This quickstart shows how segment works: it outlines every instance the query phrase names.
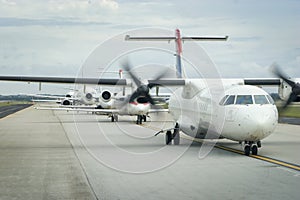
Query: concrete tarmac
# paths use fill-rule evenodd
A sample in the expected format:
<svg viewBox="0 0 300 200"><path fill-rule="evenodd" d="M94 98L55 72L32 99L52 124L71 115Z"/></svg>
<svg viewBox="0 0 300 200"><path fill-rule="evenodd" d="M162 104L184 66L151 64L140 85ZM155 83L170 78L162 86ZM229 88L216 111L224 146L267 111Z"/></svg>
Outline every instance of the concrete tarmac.
<svg viewBox="0 0 300 200"><path fill-rule="evenodd" d="M164 146L164 135L152 137L155 132L152 127L170 127L172 123L167 121L163 126L160 121L165 117L152 117L152 121L140 126L134 124L135 118L121 117L119 122L113 123L106 117L81 114L77 115L56 112L70 138L72 145L85 148L74 148L83 164L92 186L99 199L259 199L295 199L299 197L300 176L299 172L248 157L239 155L215 148L205 158L199 159L200 143L182 140L180 146ZM288 140L300 146L299 135L295 135L286 138L285 142L278 146L279 141L272 146L272 139L262 153L269 153L277 147L282 148L289 145ZM292 151L291 155L281 154L294 161L298 154ZM285 134L280 127L275 135ZM140 159L137 155L143 155L146 159ZM157 155L157 160L148 155ZM296 125L294 132L300 129Z"/></svg>
<svg viewBox="0 0 300 200"><path fill-rule="evenodd" d="M95 199L94 195L90 187L79 161L76 156L65 132L57 117L52 112L42 113L31 107L1 119L0 124L0 200L21 199Z"/></svg>
<svg viewBox="0 0 300 200"><path fill-rule="evenodd" d="M199 158L199 151L202 147L200 143L182 139L180 146L165 146L164 135L153 136L156 131L164 127L171 127L172 123L167 117L159 115L152 115L151 120L142 126L134 124L135 117L119 117L119 122L113 123L105 116L56 111L41 111L30 108L0 120L0 142L1 154L0 177L1 181L0 194L0 199L126 199L288 199L299 199L300 172L276 165L219 149L214 147L205 158ZM285 125L279 125L275 133L263 141L263 147L259 153L295 163L299 162L297 154L300 143L299 126ZM236 142L221 140L220 144L241 148Z"/></svg>

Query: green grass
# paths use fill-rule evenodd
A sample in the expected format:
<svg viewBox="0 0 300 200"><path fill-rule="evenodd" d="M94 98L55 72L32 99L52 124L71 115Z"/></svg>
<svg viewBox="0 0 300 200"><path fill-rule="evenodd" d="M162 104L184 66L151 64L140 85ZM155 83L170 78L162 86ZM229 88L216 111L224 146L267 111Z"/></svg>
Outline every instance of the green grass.
<svg viewBox="0 0 300 200"><path fill-rule="evenodd" d="M30 104L30 102L16 101L9 101L5 102L0 102L0 107L12 105L21 104Z"/></svg>
<svg viewBox="0 0 300 200"><path fill-rule="evenodd" d="M279 112L279 116L282 117L291 117L300 118L300 105L290 105L286 110L282 111Z"/></svg>

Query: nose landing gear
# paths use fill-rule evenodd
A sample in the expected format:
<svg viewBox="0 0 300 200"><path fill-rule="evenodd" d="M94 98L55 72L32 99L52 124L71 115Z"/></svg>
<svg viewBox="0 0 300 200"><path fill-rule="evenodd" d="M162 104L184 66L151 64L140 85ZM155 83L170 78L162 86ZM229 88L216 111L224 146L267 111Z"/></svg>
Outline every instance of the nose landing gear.
<svg viewBox="0 0 300 200"><path fill-rule="evenodd" d="M251 141L245 141L244 152L246 156L249 156L251 151L252 153L252 155L257 155L258 152L258 148L261 147L261 142L259 141L255 142Z"/></svg>
<svg viewBox="0 0 300 200"><path fill-rule="evenodd" d="M174 145L179 145L180 143L180 139L179 126L177 122L176 125L175 124L173 135L172 133L169 129L166 133L165 141L166 139L166 145L167 145L171 144L172 140L174 141Z"/></svg>
<svg viewBox="0 0 300 200"><path fill-rule="evenodd" d="M145 115L137 115L136 125L137 124L142 124L143 120L145 123L147 120L147 116Z"/></svg>

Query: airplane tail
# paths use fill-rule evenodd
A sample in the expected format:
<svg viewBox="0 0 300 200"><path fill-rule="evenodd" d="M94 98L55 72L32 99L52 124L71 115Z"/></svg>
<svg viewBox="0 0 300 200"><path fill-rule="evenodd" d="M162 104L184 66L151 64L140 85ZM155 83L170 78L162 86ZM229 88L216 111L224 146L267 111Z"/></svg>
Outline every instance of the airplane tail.
<svg viewBox="0 0 300 200"><path fill-rule="evenodd" d="M183 78L185 77L181 59L182 55L182 42L185 41L223 41L228 39L228 36L199 36L187 37L183 37L180 35L180 31L181 30L177 29L175 31L175 37L173 36L159 37L133 37L129 35L126 35L125 38L126 41L166 41L170 42L171 40L175 40L176 46L176 70L177 78Z"/></svg>
<svg viewBox="0 0 300 200"><path fill-rule="evenodd" d="M180 34L180 30L178 29L175 30L176 44L176 72L177 78L183 78L182 65L181 59L182 53L182 42Z"/></svg>

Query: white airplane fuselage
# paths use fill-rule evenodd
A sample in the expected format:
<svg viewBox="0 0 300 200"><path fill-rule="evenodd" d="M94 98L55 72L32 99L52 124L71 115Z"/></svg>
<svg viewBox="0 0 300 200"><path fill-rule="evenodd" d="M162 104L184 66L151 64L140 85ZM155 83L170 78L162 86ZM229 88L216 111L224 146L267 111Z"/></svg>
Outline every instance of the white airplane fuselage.
<svg viewBox="0 0 300 200"><path fill-rule="evenodd" d="M118 108L119 110L119 115L147 115L151 107L150 103L148 102L140 103L136 100L133 102L127 102L129 97L130 96L125 96L117 95L117 97L116 99L112 99L112 107L114 108Z"/></svg>
<svg viewBox="0 0 300 200"><path fill-rule="evenodd" d="M225 138L236 141L250 141L254 142L259 141L271 134L274 130L278 121L278 114L277 109L267 93L263 90L255 86L243 85L232 85L224 86L223 94L217 99L213 99L210 94L208 87L203 86L203 84L196 81L193 82L187 86L176 89L170 99L169 108L171 114L183 132L191 136L205 139L221 138ZM234 101L229 105L220 104L221 98L227 96L225 97L234 96ZM243 97L252 97L252 103L246 103L244 104L237 101ZM214 134L207 134L209 129L219 126L221 122L221 129ZM258 99L264 100L264 103L259 102ZM258 98L256 103L254 98Z"/></svg>

